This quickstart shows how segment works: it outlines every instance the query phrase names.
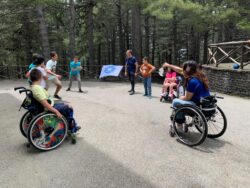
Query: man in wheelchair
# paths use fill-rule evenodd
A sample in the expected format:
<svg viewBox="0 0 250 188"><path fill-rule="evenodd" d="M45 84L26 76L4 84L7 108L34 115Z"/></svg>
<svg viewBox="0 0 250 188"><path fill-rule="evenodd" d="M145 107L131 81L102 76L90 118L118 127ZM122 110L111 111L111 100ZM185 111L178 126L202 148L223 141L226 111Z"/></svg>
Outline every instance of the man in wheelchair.
<svg viewBox="0 0 250 188"><path fill-rule="evenodd" d="M67 104L61 103L54 104L53 99L50 99L49 96L48 92L43 88L40 85L40 83L42 79L42 72L37 69L33 69L30 73L30 79L32 83L31 88L32 93L35 100L39 102L44 108L45 109L56 114L57 117L61 119L64 116L66 119L69 125L69 128L73 134L74 133L77 132L80 128L80 127L76 125L73 115L73 108Z"/></svg>

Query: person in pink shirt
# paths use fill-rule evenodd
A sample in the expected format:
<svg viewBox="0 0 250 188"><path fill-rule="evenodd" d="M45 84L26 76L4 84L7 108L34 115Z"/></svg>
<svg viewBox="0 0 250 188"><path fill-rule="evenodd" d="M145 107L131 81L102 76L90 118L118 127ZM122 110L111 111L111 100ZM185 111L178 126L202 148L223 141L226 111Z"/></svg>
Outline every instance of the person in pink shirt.
<svg viewBox="0 0 250 188"><path fill-rule="evenodd" d="M172 69L168 68L165 79L163 84L161 98L162 100L163 96L165 96L168 89L169 87L169 97L173 99L174 87L178 86L177 85L176 80L177 82L176 78L177 76L176 71L175 73Z"/></svg>

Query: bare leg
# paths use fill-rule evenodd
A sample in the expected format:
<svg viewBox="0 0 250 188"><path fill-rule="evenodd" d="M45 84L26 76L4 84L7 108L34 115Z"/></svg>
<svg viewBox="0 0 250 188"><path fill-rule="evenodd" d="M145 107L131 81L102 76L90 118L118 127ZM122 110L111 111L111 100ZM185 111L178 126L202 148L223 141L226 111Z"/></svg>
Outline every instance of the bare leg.
<svg viewBox="0 0 250 188"><path fill-rule="evenodd" d="M170 88L170 83L165 83L162 88L162 92L163 94L166 93L166 92L168 88L169 86Z"/></svg>
<svg viewBox="0 0 250 188"><path fill-rule="evenodd" d="M169 92L169 96L172 97L173 97L174 88L173 90L173 88L178 84L174 83L171 83L169 87L170 87Z"/></svg>

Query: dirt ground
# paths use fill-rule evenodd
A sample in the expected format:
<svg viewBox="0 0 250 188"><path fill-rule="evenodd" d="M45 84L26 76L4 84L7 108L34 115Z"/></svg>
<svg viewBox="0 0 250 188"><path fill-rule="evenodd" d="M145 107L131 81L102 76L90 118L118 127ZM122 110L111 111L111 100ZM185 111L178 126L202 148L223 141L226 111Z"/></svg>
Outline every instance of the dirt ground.
<svg viewBox="0 0 250 188"><path fill-rule="evenodd" d="M172 187L183 188L197 188L210 187L217 188L240 187L244 188L250 185L249 175L250 171L250 123L249 119L250 113L250 100L231 96L223 95L225 99L219 101L219 105L226 114L228 121L228 129L222 137L214 140L208 139L200 146L191 148L181 144L169 136L169 117L171 113L170 104L158 102L161 89L161 85L153 84L153 98L149 99L142 96L143 92L143 87L141 83L136 85L136 95L132 96L128 95L129 83L91 82L83 82L83 88L89 92L85 94L81 94L75 91L65 92L67 82L60 93L64 100L70 102L74 108L77 121L82 127L78 136L77 145L72 145L68 139L58 149L48 152L40 152L32 148L26 148L27 141L21 134L19 130L19 122L24 111L18 111L19 107L24 96L13 91L14 86L24 86L26 82L16 81L0 81L0 188L34 187L39 188L45 187L62 188L67 187L78 188L108 188L112 187L119 188L145 188L149 187L160 188ZM51 88L50 93L55 89Z"/></svg>

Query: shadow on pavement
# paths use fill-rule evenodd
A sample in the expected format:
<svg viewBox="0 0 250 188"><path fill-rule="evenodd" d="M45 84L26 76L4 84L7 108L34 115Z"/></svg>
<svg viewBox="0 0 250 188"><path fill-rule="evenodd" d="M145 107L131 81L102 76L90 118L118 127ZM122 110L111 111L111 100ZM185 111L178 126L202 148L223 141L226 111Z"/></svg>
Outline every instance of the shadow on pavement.
<svg viewBox="0 0 250 188"><path fill-rule="evenodd" d="M137 174L119 162L113 159L106 153L86 142L83 138L79 138L77 144L73 145L67 139L58 149L48 152L39 152L33 148L27 148L26 145L27 141L20 133L18 125L23 112L18 114L18 107L21 101L20 101L8 94L0 94L1 99L0 106L0 118L2 123L0 125L0 177L1 187L55 187L72 187L76 188L89 187L93 188L110 187L120 188L125 187L129 188L138 187L146 188L157 187L141 176Z"/></svg>

